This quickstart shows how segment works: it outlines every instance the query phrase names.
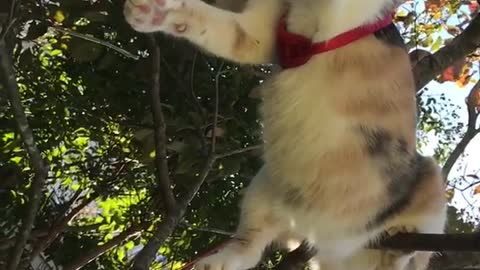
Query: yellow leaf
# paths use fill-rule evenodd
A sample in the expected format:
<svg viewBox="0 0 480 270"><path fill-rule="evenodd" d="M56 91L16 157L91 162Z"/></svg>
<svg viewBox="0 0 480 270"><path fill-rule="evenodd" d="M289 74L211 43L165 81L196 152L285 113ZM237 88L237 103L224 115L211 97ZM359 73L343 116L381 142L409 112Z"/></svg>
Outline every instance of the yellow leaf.
<svg viewBox="0 0 480 270"><path fill-rule="evenodd" d="M446 193L445 195L448 201L451 201L452 197L453 198L455 191L454 189L448 189L447 188Z"/></svg>
<svg viewBox="0 0 480 270"><path fill-rule="evenodd" d="M400 17L404 17L408 16L408 12L405 10L399 10L396 14L396 16Z"/></svg>
<svg viewBox="0 0 480 270"><path fill-rule="evenodd" d="M61 10L57 10L55 13L54 17L55 21L59 22L57 23L61 23L65 20L65 16L64 14Z"/></svg>
<svg viewBox="0 0 480 270"><path fill-rule="evenodd" d="M436 11L438 12L434 12L432 17L436 20L438 20L442 19L443 16L442 11Z"/></svg>

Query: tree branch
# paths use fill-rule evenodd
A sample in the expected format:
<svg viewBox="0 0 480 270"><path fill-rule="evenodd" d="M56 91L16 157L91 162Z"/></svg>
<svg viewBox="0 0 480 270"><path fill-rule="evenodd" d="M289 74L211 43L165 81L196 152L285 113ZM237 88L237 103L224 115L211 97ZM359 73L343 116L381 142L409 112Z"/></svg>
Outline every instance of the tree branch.
<svg viewBox="0 0 480 270"><path fill-rule="evenodd" d="M418 90L422 89L425 85L435 78L438 74L457 61L463 59L478 48L480 44L480 16L476 15L471 21L469 25L461 34L456 37L447 45L443 47L435 53L424 57L413 67L413 71L415 78L417 89Z"/></svg>
<svg viewBox="0 0 480 270"><path fill-rule="evenodd" d="M223 61L218 69L215 78L215 104L214 119L213 124L212 137L209 155L203 167L203 169L199 176L198 181L194 182L188 191L179 201L180 208L184 211L188 206L203 184L212 168L217 159L216 152L216 134L218 122L219 106L219 85L220 77L222 73L224 63Z"/></svg>
<svg viewBox="0 0 480 270"><path fill-rule="evenodd" d="M11 253L7 268L9 270L13 270L17 269L27 242L30 236L34 223L42 198L42 192L46 178L48 174L48 168L43 159L39 150L36 145L32 130L29 125L22 103L16 79L10 52L7 46L5 39L0 39L0 82L7 91L7 93L19 131L32 165L34 176L30 191L28 204L26 213L23 218L21 227L17 236L17 242ZM11 5L15 4L14 0Z"/></svg>
<svg viewBox="0 0 480 270"><path fill-rule="evenodd" d="M166 131L166 126L164 116L162 111L160 87L160 49L153 35L148 35L148 40L152 55L152 85L150 91L151 106L154 124L155 153L156 177L161 194L166 207L166 214L168 215L176 210L176 202L171 187L171 183L167 160L167 153L166 146L167 142Z"/></svg>
<svg viewBox="0 0 480 270"><path fill-rule="evenodd" d="M41 238L35 243L32 251L29 258L33 259L36 258L39 254L49 247L58 236L61 233L68 227L68 223L74 219L78 214L83 209L97 198L97 196L92 196L87 199L83 200L80 204L73 208L70 212L66 213L59 218L49 230L47 235Z"/></svg>
<svg viewBox="0 0 480 270"><path fill-rule="evenodd" d="M165 241L173 232L176 226L180 220L183 215L184 211L179 211L177 212L165 217L158 225L155 230L152 237L149 240L145 246L137 255L134 259L133 263L130 269L135 270L148 270L159 249Z"/></svg>
<svg viewBox="0 0 480 270"><path fill-rule="evenodd" d="M16 243L16 241L15 237L11 237L13 238L8 238L0 239L0 251L4 252L3 251L8 249ZM46 231L32 231L30 235L30 237L29 241L33 241L39 238L44 237L49 233Z"/></svg>
<svg viewBox="0 0 480 270"><path fill-rule="evenodd" d="M215 149L215 135L216 120L218 117L218 110L216 107L214 118L214 129L212 132L212 142L210 154L198 179L190 188L183 197L179 198L171 212L167 212L161 223L157 227L146 245L138 254L135 258L131 268L133 270L147 270L152 262L158 250L165 241L172 233L184 215L188 206L198 191L208 175L215 161L215 157L214 153ZM154 77L154 84L158 84L159 76L160 55L159 48L153 36L149 36L149 42L151 47L153 61L158 63L154 65L154 72L157 73ZM162 133L162 136L166 139L165 128L157 130ZM165 161L165 169L168 174L168 166ZM217 93L215 102L218 104L218 95ZM156 134L156 141L158 141L160 137ZM159 94L156 99L160 102ZM218 76L217 78L217 92L218 90ZM159 106L160 113L161 115L161 107ZM170 186L169 191L171 192Z"/></svg>
<svg viewBox="0 0 480 270"><path fill-rule="evenodd" d="M166 132L166 127L161 105L160 86L160 67L161 59L159 46L153 34L147 37L151 53L152 65L152 85L151 92L153 119L154 117L155 144L156 156L155 155L156 167L156 176L167 210L164 214L163 219L157 227L145 247L138 253L133 262L131 269L142 270L147 270L149 267L160 247L172 232L183 215L185 209L181 209L178 205L173 194L171 187L167 158L166 145L167 141Z"/></svg>
<svg viewBox="0 0 480 270"><path fill-rule="evenodd" d="M131 226L131 227L122 232L109 241L102 245L94 248L89 251L84 255L79 258L70 264L63 267L63 270L76 270L80 269L92 261L111 249L119 245L134 235L141 231L140 227L135 226Z"/></svg>
<svg viewBox="0 0 480 270"><path fill-rule="evenodd" d="M480 80L472 88L466 100L467 107L468 113L468 117L467 130L464 135L460 141L451 153L447 159L442 170L445 180L448 176L455 163L465 150L468 145L473 138L480 132L480 129L476 129L476 125L478 117L478 113L476 108L479 104L475 104L476 100L475 96L476 96L478 91L480 91Z"/></svg>
<svg viewBox="0 0 480 270"><path fill-rule="evenodd" d="M220 159L228 157L235 155L257 150L261 150L263 148L263 144L259 144L261 145L256 145L250 146L240 149L225 153L216 155L215 159Z"/></svg>
<svg viewBox="0 0 480 270"><path fill-rule="evenodd" d="M461 269L466 270L474 266L480 266L480 257L478 256L478 252L468 252L462 251L464 252L443 252L433 257L428 268L432 270L437 270L441 269L450 270L456 269L457 270Z"/></svg>
<svg viewBox="0 0 480 270"><path fill-rule="evenodd" d="M473 251L480 251L480 233L437 234L402 233L380 241L377 243L371 245L367 248L376 249L403 250L430 251L460 251L464 252ZM273 269L278 270L299 270L303 268L308 260L309 260L315 255L316 251L305 242L295 250L287 254L280 264Z"/></svg>
<svg viewBox="0 0 480 270"><path fill-rule="evenodd" d="M370 248L381 249L404 250L429 251L480 251L480 233L468 233L446 234L432 234L410 233L403 233L392 236L386 239L382 240L377 244L370 246Z"/></svg>
<svg viewBox="0 0 480 270"><path fill-rule="evenodd" d="M126 57L136 60L140 59L139 56L133 54L124 49L117 46L108 42L89 35L87 35L80 33L67 29L55 26L50 27L56 31L76 37L81 39L95 43L113 50L125 56Z"/></svg>

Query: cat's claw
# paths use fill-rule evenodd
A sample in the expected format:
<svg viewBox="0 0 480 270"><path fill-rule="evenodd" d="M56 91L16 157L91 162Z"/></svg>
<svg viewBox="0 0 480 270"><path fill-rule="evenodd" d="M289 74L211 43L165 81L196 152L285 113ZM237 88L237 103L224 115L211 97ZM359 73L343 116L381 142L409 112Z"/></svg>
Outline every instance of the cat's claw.
<svg viewBox="0 0 480 270"><path fill-rule="evenodd" d="M173 11L178 11L185 7L185 0L126 0L124 7L124 14L127 21L136 31L143 32L149 32L162 31L166 30L167 15ZM182 27L180 23L177 27L176 31L182 31Z"/></svg>

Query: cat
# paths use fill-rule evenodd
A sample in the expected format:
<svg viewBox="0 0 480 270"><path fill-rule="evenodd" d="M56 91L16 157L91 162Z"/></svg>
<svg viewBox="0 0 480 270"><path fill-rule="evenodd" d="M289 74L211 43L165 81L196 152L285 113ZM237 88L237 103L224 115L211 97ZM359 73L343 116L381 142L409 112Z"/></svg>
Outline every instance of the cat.
<svg viewBox="0 0 480 270"><path fill-rule="evenodd" d="M208 53L242 64L265 64L279 61L285 68L272 76L261 85L262 98L261 113L264 126L264 165L246 189L242 200L240 221L234 239L217 253L202 259L194 266L197 270L245 270L257 265L266 246L282 239L305 240L318 251L310 267L325 270L400 270L412 267L417 270L426 269L432 253L428 252L407 252L366 249L367 245L375 241L386 232L390 234L401 232L443 233L446 220L445 187L439 166L432 158L420 155L416 149L416 91L408 53L397 29L388 17L398 4L399 0L248 0L244 7L236 12L222 9L198 0L127 0L123 10L127 21L138 32L160 32L188 40ZM300 37L330 49L292 61L292 55L288 56L289 42L279 38L281 31L288 36ZM386 20L386 24L372 32L332 47L340 40L339 36L366 25L375 25Z"/></svg>

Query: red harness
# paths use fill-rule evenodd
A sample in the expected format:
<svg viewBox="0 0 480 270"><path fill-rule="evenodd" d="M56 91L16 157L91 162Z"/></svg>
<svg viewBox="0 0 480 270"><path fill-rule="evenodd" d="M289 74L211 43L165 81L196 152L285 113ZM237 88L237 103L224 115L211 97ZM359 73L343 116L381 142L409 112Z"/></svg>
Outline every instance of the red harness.
<svg viewBox="0 0 480 270"><path fill-rule="evenodd" d="M277 53L280 64L284 69L293 68L305 64L312 56L342 47L386 27L392 23L393 14L389 14L376 22L360 26L351 30L338 35L328 40L316 43L312 43L310 39L298 34L287 32L287 26L286 19L284 16L280 21L277 30Z"/></svg>

